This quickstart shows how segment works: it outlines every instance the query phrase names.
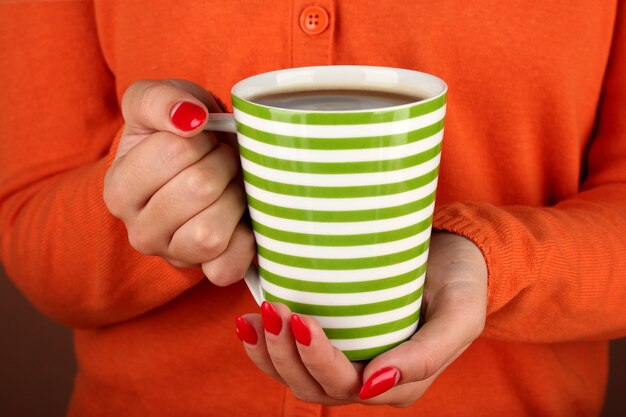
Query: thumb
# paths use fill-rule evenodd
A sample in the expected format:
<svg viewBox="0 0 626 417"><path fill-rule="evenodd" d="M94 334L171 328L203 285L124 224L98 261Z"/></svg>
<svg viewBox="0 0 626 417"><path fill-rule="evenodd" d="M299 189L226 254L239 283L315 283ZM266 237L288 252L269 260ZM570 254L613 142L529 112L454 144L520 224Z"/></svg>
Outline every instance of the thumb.
<svg viewBox="0 0 626 417"><path fill-rule="evenodd" d="M128 135L139 134L146 134L158 131L167 131L185 137L191 137L198 133L203 126L209 111L220 111L212 95L200 86L190 81L182 80L140 80L130 85L122 97L121 109L125 124L124 134Z"/></svg>
<svg viewBox="0 0 626 417"><path fill-rule="evenodd" d="M189 138L198 134L204 128L209 112L221 112L220 108L213 96L202 87L190 81L184 80L141 80L130 85L122 97L121 109L125 124L123 132L116 155L116 159L125 154L147 135L159 131L172 133L178 136Z"/></svg>
<svg viewBox="0 0 626 417"><path fill-rule="evenodd" d="M465 350L480 334L484 328L485 312L485 286L478 281L459 281L442 289L430 300L425 323L409 340L373 359L364 370L363 377L365 382L360 394L360 399L367 399L379 395L397 385L427 380L439 374Z"/></svg>

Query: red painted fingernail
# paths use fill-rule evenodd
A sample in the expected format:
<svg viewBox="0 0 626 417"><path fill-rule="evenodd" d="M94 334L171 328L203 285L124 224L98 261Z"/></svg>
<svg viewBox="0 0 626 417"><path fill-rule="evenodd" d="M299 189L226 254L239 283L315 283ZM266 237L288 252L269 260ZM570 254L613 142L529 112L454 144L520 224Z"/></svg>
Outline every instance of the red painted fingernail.
<svg viewBox="0 0 626 417"><path fill-rule="evenodd" d="M255 345L258 339L257 334L253 326L246 320L240 316L236 318L236 334L239 339L243 342L245 342L251 345Z"/></svg>
<svg viewBox="0 0 626 417"><path fill-rule="evenodd" d="M282 318L278 314L272 305L265 300L262 304L262 317L264 325L265 330L275 335L279 334L282 328Z"/></svg>
<svg viewBox="0 0 626 417"><path fill-rule="evenodd" d="M364 384L360 391L359 397L362 401L379 395L394 387L400 379L400 372L397 368L391 367L386 367L374 373Z"/></svg>
<svg viewBox="0 0 626 417"><path fill-rule="evenodd" d="M194 103L188 102L182 102L174 106L171 116L171 119L174 125L178 128L185 131L193 130L202 124L207 119L207 115L204 109Z"/></svg>
<svg viewBox="0 0 626 417"><path fill-rule="evenodd" d="M292 314L291 319L291 328L295 338L297 342L305 346L309 346L311 342L311 333L306 323L302 319L301 317L296 314Z"/></svg>

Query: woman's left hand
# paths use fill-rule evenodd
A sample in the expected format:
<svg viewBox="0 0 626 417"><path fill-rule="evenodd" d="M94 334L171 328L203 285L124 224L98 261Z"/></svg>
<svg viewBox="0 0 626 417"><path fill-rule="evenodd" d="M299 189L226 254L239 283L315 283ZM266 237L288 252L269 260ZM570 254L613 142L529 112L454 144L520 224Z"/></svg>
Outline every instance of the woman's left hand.
<svg viewBox="0 0 626 417"><path fill-rule="evenodd" d="M285 304L264 302L261 314L248 314L237 318L237 334L242 340L249 357L262 371L288 386L296 397L306 401L330 405L338 405L351 403L384 404L401 407L410 405L421 397L432 383L481 333L485 323L487 290L487 268L481 252L472 242L460 236L445 232L432 231L422 309L426 310L424 324L409 340L365 363L349 361L342 352L332 346L319 325L312 317L294 315Z"/></svg>

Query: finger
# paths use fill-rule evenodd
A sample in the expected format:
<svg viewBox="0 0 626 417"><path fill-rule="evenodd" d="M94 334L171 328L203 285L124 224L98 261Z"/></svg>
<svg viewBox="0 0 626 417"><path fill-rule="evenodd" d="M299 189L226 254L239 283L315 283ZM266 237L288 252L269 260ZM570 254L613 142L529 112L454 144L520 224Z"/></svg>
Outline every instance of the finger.
<svg viewBox="0 0 626 417"><path fill-rule="evenodd" d="M302 362L289 324L291 313L288 307L280 303L272 303L264 302L262 306L262 316L264 324L267 348L275 369L290 388L293 394L298 398L305 401L328 403L330 399L308 371Z"/></svg>
<svg viewBox="0 0 626 417"><path fill-rule="evenodd" d="M169 132L157 132L147 137L121 158L116 160L107 172L105 182L104 198L112 214L124 220L135 215L148 201L154 193L187 167L196 163L217 146L217 141L213 135L203 132L190 139L183 140Z"/></svg>
<svg viewBox="0 0 626 417"><path fill-rule="evenodd" d="M175 231L167 249L168 257L192 264L207 262L217 257L226 250L236 227L246 209L245 197L242 187L238 184L231 182L218 200L185 223Z"/></svg>
<svg viewBox="0 0 626 417"><path fill-rule="evenodd" d="M376 373L386 369L395 369L399 371L397 376L390 371L384 384L388 389L398 384L425 380L437 374L452 360L460 354L481 332L484 325L484 290L478 282L467 282L456 282L452 285L440 289L429 305L425 324L421 328L411 339L395 348L380 355L372 360L364 370L363 378L365 382L361 395L371 381L376 379ZM390 380L395 377L395 381Z"/></svg>
<svg viewBox="0 0 626 417"><path fill-rule="evenodd" d="M455 355L432 376L421 381L411 382L400 384L385 392L370 399L364 400L364 403L372 405L381 405L386 404L398 407L406 407L412 404L421 398L430 386L443 371L458 358L469 345L469 344Z"/></svg>
<svg viewBox="0 0 626 417"><path fill-rule="evenodd" d="M319 324L312 317L296 315L291 316L291 328L297 342L297 348L303 363L313 378L320 384L327 395L337 400L354 401L361 387L360 371L347 358L341 351L332 346Z"/></svg>
<svg viewBox="0 0 626 417"><path fill-rule="evenodd" d="M195 260L189 260L171 253L166 253L175 232L196 215L218 201L239 169L239 164L234 153L227 145L219 145L197 162L177 174L153 194L145 205L138 213L135 227L140 228L145 235L145 239L158 245L149 249L151 254L167 255L180 260L195 263L209 260L216 256L206 257ZM206 216L202 217L207 220L204 224L195 222L196 229L186 229L186 237L195 237L204 238L203 232L208 231L206 226L214 224L219 217L212 218ZM238 217L228 232L224 243L227 244ZM199 244L210 244L213 240L199 241ZM216 214L223 216L228 214L218 210ZM198 243L195 238L193 243Z"/></svg>
<svg viewBox="0 0 626 417"><path fill-rule="evenodd" d="M284 384L284 381L274 367L266 347L262 317L258 314L247 314L236 318L236 331L237 335L242 342L248 356L257 367L266 374Z"/></svg>
<svg viewBox="0 0 626 417"><path fill-rule="evenodd" d="M249 227L245 224L240 222L235 229L229 242L224 252L214 259L208 262L202 263L202 269L206 277L214 284L220 286L224 286L232 284L242 279L249 267L256 252L256 248L253 234Z"/></svg>
<svg viewBox="0 0 626 417"><path fill-rule="evenodd" d="M141 80L130 85L123 95L121 106L125 122L124 135L146 134L156 131L167 131L185 137L195 136L205 125L209 109L219 113L219 107L209 93L199 86L189 81L179 80Z"/></svg>
<svg viewBox="0 0 626 417"><path fill-rule="evenodd" d="M224 111L212 93L206 90L202 87L188 80L178 79L168 79L163 81L183 90L190 92L193 96L197 98L206 105L210 113L220 113ZM219 141L225 143L230 146L236 151L238 152L238 143L236 138L236 134L224 132L215 132L216 135Z"/></svg>

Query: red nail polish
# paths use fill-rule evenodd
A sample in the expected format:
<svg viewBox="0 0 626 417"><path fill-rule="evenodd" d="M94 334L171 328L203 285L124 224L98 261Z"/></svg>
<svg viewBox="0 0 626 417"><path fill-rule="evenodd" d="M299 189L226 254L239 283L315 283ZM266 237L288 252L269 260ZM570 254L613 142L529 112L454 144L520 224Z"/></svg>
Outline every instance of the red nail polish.
<svg viewBox="0 0 626 417"><path fill-rule="evenodd" d="M245 342L251 345L256 345L258 338L256 332L253 326L246 320L240 316L236 318L236 333L239 339L243 342Z"/></svg>
<svg viewBox="0 0 626 417"><path fill-rule="evenodd" d="M291 319L291 328L295 338L297 342L305 346L309 346L311 342L311 333L307 325L301 317L296 314L292 314Z"/></svg>
<svg viewBox="0 0 626 417"><path fill-rule="evenodd" d="M265 300L262 304L262 317L264 325L265 330L275 335L279 334L282 328L282 318L278 314L272 305Z"/></svg>
<svg viewBox="0 0 626 417"><path fill-rule="evenodd" d="M190 102L182 102L177 106L175 106L171 118L174 125L179 129L186 131L193 130L202 124L206 119L207 115L204 109L197 105Z"/></svg>
<svg viewBox="0 0 626 417"><path fill-rule="evenodd" d="M359 397L362 401L379 395L394 387L400 379L400 372L397 368L391 367L386 367L374 373L364 384L360 391Z"/></svg>

